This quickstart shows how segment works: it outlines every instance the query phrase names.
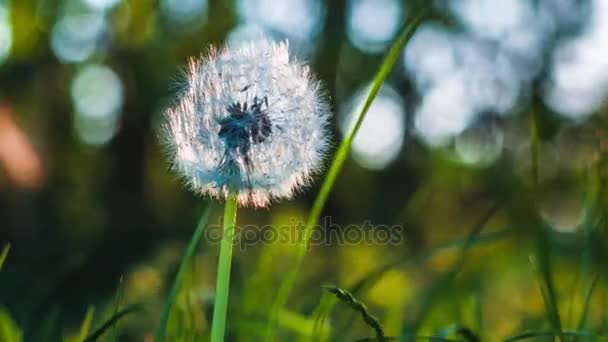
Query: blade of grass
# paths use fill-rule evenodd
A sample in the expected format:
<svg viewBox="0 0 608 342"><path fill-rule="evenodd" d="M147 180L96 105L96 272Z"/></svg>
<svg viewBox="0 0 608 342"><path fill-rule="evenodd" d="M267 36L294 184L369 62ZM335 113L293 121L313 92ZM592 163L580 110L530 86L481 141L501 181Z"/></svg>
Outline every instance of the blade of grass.
<svg viewBox="0 0 608 342"><path fill-rule="evenodd" d="M508 237L512 234L511 230L505 229L503 230L474 237L470 235L466 239L462 239L441 244L420 255L414 257L410 259L400 258L385 265L359 281L352 287L352 293L360 297L364 292L373 287L376 282L380 280L385 273L391 269L405 263L420 264L440 253L456 248L464 248L468 243L468 248L470 248L476 244L496 241L503 238ZM343 332L350 324L345 324L345 325L336 331ZM329 309L328 315L331 313L334 303ZM349 321L351 323L354 319L354 315Z"/></svg>
<svg viewBox="0 0 608 342"><path fill-rule="evenodd" d="M462 342L459 338L458 340L450 339L434 336L416 335L410 334L405 335L389 337L385 337L385 341L408 341L423 340L433 342ZM359 339L354 342L377 342L377 339L373 338L365 338L363 339Z"/></svg>
<svg viewBox="0 0 608 342"><path fill-rule="evenodd" d="M169 295L162 310L158 327L156 331L154 341L159 342L163 341L166 333L166 327L171 309L175 302L176 301L178 292L181 286L182 279L188 267L190 260L196 249L206 227L209 216L210 215L211 207L207 206L203 212L193 235L182 258Z"/></svg>
<svg viewBox="0 0 608 342"><path fill-rule="evenodd" d="M538 278L539 289L545 306L545 311L549 322L554 332L562 332L561 321L557 305L557 300L553 283L552 276L548 262L548 258L545 254L547 252L543 252L544 248L540 247L536 249L541 252L541 255L537 255L540 259L541 257L540 264L535 256L530 256L531 265ZM562 336L558 334L553 336L560 338L558 339L562 342ZM538 238L537 243L542 243L542 239Z"/></svg>
<svg viewBox="0 0 608 342"><path fill-rule="evenodd" d="M603 183L601 178L602 170L601 160L596 162L594 166L588 170L586 211L583 226L584 237L583 248L581 256L581 269L583 286L587 287L587 292L585 293L584 306L578 326L579 331L585 329L587 324L588 313L590 305L590 300L596 285L599 275L591 276L592 272L593 247L592 238L594 223L597 217L597 212L598 200L601 192L601 188ZM583 341L589 341L589 338L583 338Z"/></svg>
<svg viewBox="0 0 608 342"><path fill-rule="evenodd" d="M14 321L7 309L0 307L0 340L4 342L23 342L23 333L21 329L17 325Z"/></svg>
<svg viewBox="0 0 608 342"><path fill-rule="evenodd" d="M119 312L120 308L121 298L122 300L123 282L123 277L121 276L119 280L119 284L116 295L115 301L115 305L113 315L115 315ZM117 341L118 333L117 328L118 324L114 324L112 327L112 338L111 340L115 342Z"/></svg>
<svg viewBox="0 0 608 342"><path fill-rule="evenodd" d="M505 230L481 236L480 233L490 219L502 205L500 202L494 204L480 219L473 227L468 236L464 239L450 242L442 244L412 259L404 258L400 258L388 264L377 271L362 279L352 287L352 293L357 296L361 296L366 290L370 288L389 270L405 262L422 262L430 258L434 255L445 250L455 248L460 248L460 253L459 258L455 263L453 268L441 276L434 287L428 289L429 298L434 297L433 293L440 290L444 286L444 282L450 280L453 275L457 274L464 261L464 256L469 248L475 244L486 241L493 241L508 235L509 231ZM425 313L427 305L429 308L433 301L425 300L421 312ZM337 330L339 333L345 331L352 321L353 317L344 326ZM420 317L413 326L417 328L418 323L422 317Z"/></svg>
<svg viewBox="0 0 608 342"><path fill-rule="evenodd" d="M505 339L504 342L510 342L541 337L589 337L600 338L600 336L603 340L607 336L603 336L587 332L575 331L563 331L559 332L553 331L530 331Z"/></svg>
<svg viewBox="0 0 608 342"><path fill-rule="evenodd" d="M283 280L271 309L265 341L273 341L275 332L277 315L284 306L294 285L305 254L309 247L309 241L314 229L336 180L350 151L352 143L372 103L403 49L419 25L429 12L430 7L425 7L411 19L391 46L386 57L374 79L362 109L355 124L339 146L320 191L314 203L305 228L303 237L298 243L296 261L292 269Z"/></svg>
<svg viewBox="0 0 608 342"><path fill-rule="evenodd" d="M562 331L561 321L557 304L557 297L553 281L550 252L550 237L546 234L541 220L536 220L535 224L537 236L536 237L536 243L538 262L538 270L544 291L540 290L544 297L547 316L553 330L558 332ZM531 162L532 194L536 204L538 197L540 179L539 166L540 144L538 114L536 109L532 108L529 115L530 133L530 152ZM563 342L561 335L556 335L559 340Z"/></svg>
<svg viewBox="0 0 608 342"><path fill-rule="evenodd" d="M364 303L350 293L346 290L333 286L322 286L323 289L336 296L339 301L346 304L359 314L364 322L375 332L377 341L381 342L385 341L385 335L382 327L378 321L378 319L371 314Z"/></svg>
<svg viewBox="0 0 608 342"><path fill-rule="evenodd" d="M458 324L454 324L439 331L435 336L442 338L447 338L451 335L456 335L462 338L462 342L480 342L480 338L470 329L465 326Z"/></svg>
<svg viewBox="0 0 608 342"><path fill-rule="evenodd" d="M137 312L143 311L143 307L138 304L133 304L118 312L112 316L97 329L86 338L83 342L92 342L96 341L111 327L119 320L126 315Z"/></svg>
<svg viewBox="0 0 608 342"><path fill-rule="evenodd" d="M324 291L318 304L314 310L311 316L314 322L313 327L313 332L311 336L301 336L299 342L317 341L322 342L326 337L322 335L322 330L325 325L328 316L331 308L335 303L337 301L335 297L328 293Z"/></svg>
<svg viewBox="0 0 608 342"><path fill-rule="evenodd" d="M483 235L480 234L485 225L496 212L500 208L500 204L497 203L490 208L486 214L481 217L479 221L475 224L466 238L440 244L417 256L412 258L400 258L384 266L377 271L362 279L353 286L352 294L358 295L370 288L389 270L399 265L407 262L416 263L421 263L442 252L452 249L461 248L461 254L471 247L476 244L495 241L508 236L513 232L507 229Z"/></svg>
<svg viewBox="0 0 608 342"><path fill-rule="evenodd" d="M0 254L0 270L2 270L4 263L7 257L11 247L11 243L7 243Z"/></svg>
<svg viewBox="0 0 608 342"><path fill-rule="evenodd" d="M95 307L91 306L88 308L80 328L78 341L80 342L84 341L88 334L91 327L93 318L94 317Z"/></svg>
<svg viewBox="0 0 608 342"><path fill-rule="evenodd" d="M404 324L403 330L404 334L409 332L413 333L417 332L435 302L445 287L449 285L460 272L465 265L467 253L475 240L479 236L486 224L494 214L501 206L502 202L496 202L472 229L464 243L457 258L454 262L451 268L443 273L426 292L422 297L420 313L410 324Z"/></svg>
<svg viewBox="0 0 608 342"><path fill-rule="evenodd" d="M577 330L581 331L585 329L587 324L588 315L592 296L597 284L599 278L599 274L596 274L587 290L585 295L584 304L580 320L578 326Z"/></svg>
<svg viewBox="0 0 608 342"><path fill-rule="evenodd" d="M420 264L443 252L458 248L463 248L469 242L469 249L476 244L496 241L510 236L514 232L508 229L494 232L478 236L472 239L469 237L462 239L441 244L430 249L424 253L416 256L410 259L404 258L400 258L386 264L360 280L353 286L351 292L355 295L360 296L366 291L375 285L382 277L385 273L394 268L406 263L411 264ZM339 332L343 332L355 318L354 313L345 325L336 330ZM331 314L335 301L327 310L327 315Z"/></svg>

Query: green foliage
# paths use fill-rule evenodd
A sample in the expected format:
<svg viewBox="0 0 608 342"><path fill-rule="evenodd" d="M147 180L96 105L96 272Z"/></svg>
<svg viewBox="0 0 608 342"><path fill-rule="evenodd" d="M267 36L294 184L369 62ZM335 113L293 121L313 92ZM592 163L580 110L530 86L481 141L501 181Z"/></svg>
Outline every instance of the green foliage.
<svg viewBox="0 0 608 342"><path fill-rule="evenodd" d="M323 286L324 289L329 292L336 296L340 301L346 304L354 310L358 312L361 316L364 322L371 328L375 331L376 335L376 339L379 341L384 341L386 336L385 335L381 325L378 321L378 319L371 314L363 302L354 297L351 293L346 290L333 286Z"/></svg>
<svg viewBox="0 0 608 342"><path fill-rule="evenodd" d="M327 1L330 19L319 44L324 46L310 64L320 75L336 103L336 123L342 119L342 99L366 81L372 81L355 124L339 144L316 197L308 199L304 193L291 203L273 206L271 210L241 210L239 221L278 235L290 232L289 220L302 217L304 232L295 242L273 241L235 246L232 271L225 251L220 271L225 281L216 287L216 245L204 239L213 224L210 206L204 210L192 235L191 215L202 200L186 193L166 169L152 130L157 114L168 99L167 84L187 56L195 55L210 43L221 45L238 20L232 1L210 1L207 22L183 32L167 20L160 10L168 1L126 0L102 15L117 50L97 53L88 63L110 64L124 82L125 100L119 134L106 146L88 146L71 133L81 123L72 117L67 80L87 63L60 63L49 48L59 18L65 1L38 2L10 1L14 49L0 71L0 116L9 106L18 125L39 149L48 181L39 191L13 189L1 163L0 188L4 215L0 232L20 253L7 262L11 244L5 244L0 254L0 342L45 341L86 342L153 341L188 342L209 340L214 308L229 313L214 340L326 342L341 341L535 341L586 342L608 340L608 241L608 156L606 107L586 122L560 120L531 91L528 102L505 117L485 113L483 118L504 127L504 157L489 167L458 162L455 144L431 148L411 136L416 113L407 112L406 148L396 163L383 170L368 170L349 163L350 149L374 101L388 79L407 103L418 101L409 80L396 74L409 40L419 25L445 23L459 34L463 31L457 18L434 18L411 2L407 23L384 56L357 52L339 28L349 1ZM399 243L384 245L327 243L313 246L310 241L325 210L340 227L365 220L404 227ZM546 216L545 195L567 188L580 197L582 219L567 231L557 230ZM560 219L569 218L570 201L554 210ZM581 129L574 142L563 143L566 129ZM124 274L115 293L112 278ZM320 292L318 284L337 284Z"/></svg>
<svg viewBox="0 0 608 342"><path fill-rule="evenodd" d="M143 312L143 307L139 304L134 304L128 306L121 310L117 312L109 318L103 323L97 329L90 333L86 338L81 341L85 342L92 342L96 341L105 333L111 328L121 319L125 316L128 315ZM88 331L88 325L87 327L87 333Z"/></svg>
<svg viewBox="0 0 608 342"><path fill-rule="evenodd" d="M163 341L165 337L167 324L171 310L177 299L178 293L181 287L182 280L190 263L191 258L194 254L204 232L210 215L211 207L207 205L199 221L186 250L182 258L169 295L164 305L157 328L155 336L155 342Z"/></svg>
<svg viewBox="0 0 608 342"><path fill-rule="evenodd" d="M404 48L418 26L428 14L428 9L426 6L408 22L393 43L373 80L366 99L354 125L339 146L311 210L302 238L298 243L298 253L296 261L292 269L284 278L270 312L266 341L273 341L275 332L275 323L279 310L285 305L296 280L300 268L309 245L312 234L336 180L349 154L353 142L371 105Z"/></svg>
<svg viewBox="0 0 608 342"><path fill-rule="evenodd" d="M2 270L4 263L5 262L7 257L10 250L11 245L10 244L6 244L0 253L0 270Z"/></svg>
<svg viewBox="0 0 608 342"><path fill-rule="evenodd" d="M84 342L89 333L92 324L95 311L95 309L93 306L89 307L86 313L80 328L80 330L77 338L72 341L67 341L70 342Z"/></svg>
<svg viewBox="0 0 608 342"><path fill-rule="evenodd" d="M23 332L16 324L11 317L9 312L4 308L0 308L0 341L9 342L21 342L23 337Z"/></svg>

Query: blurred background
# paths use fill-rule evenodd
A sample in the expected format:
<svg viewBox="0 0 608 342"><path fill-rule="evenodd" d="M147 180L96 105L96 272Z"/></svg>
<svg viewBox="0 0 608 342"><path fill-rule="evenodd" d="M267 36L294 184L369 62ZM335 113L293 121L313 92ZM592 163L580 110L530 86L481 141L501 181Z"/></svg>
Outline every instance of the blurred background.
<svg viewBox="0 0 608 342"><path fill-rule="evenodd" d="M576 329L585 311L589 328L602 333L607 327L605 272L608 254L605 224L606 179L608 67L608 0L442 0L433 2L432 13L416 31L368 113L323 215L331 218L332 229L365 223L400 227L398 243L317 244L310 251L288 305L279 322L280 340L290 341L313 336L314 314L323 292L319 285L334 284L349 289L364 284L357 293L391 336L412 333L431 335L459 323L490 342L531 329L551 329L543 293L554 292L563 329ZM262 35L289 40L293 54L308 61L331 95L335 146L355 120L372 79L393 39L427 1L385 0L0 0L0 243L13 246L0 275L0 322L21 333L25 341L56 341L75 337L87 310L94 307L94 325L113 313L118 292L121 304L145 303L146 309L119 322L118 341L150 341L180 257L207 201L188 192L169 170L156 136L163 110L175 94L181 69L189 57L203 55L210 45L233 46ZM229 312L230 340L258 340L262 335L270 305L295 253L294 246L271 241L236 251ZM218 245L202 241L169 323L170 341L205 341L208 337ZM293 200L279 203L266 210L240 209L239 225L255 224L274 231L294 220L305 220L321 179ZM336 341L349 341L374 335L346 305L336 305L319 334ZM220 205L213 205L210 230L219 223Z"/></svg>

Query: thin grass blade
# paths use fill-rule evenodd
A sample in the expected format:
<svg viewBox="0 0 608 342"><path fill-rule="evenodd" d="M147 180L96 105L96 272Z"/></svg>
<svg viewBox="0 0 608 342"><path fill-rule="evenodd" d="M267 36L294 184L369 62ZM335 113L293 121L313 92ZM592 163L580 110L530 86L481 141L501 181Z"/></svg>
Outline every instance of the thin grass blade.
<svg viewBox="0 0 608 342"><path fill-rule="evenodd" d="M97 329L88 336L83 342L92 342L96 341L108 330L118 321L125 316L129 314L143 311L143 306L137 304L133 304L118 312L112 316Z"/></svg>
<svg viewBox="0 0 608 342"><path fill-rule="evenodd" d="M121 276L119 280L119 284L116 295L115 301L115 305L113 315L115 315L119 312L122 298L123 286L123 277ZM118 333L117 328L118 324L114 324L112 327L112 341L116 342L118 337Z"/></svg>
<svg viewBox="0 0 608 342"><path fill-rule="evenodd" d="M92 323L94 315L95 309L92 305L87 310L79 331L79 333L78 342L83 342L89 333Z"/></svg>
<svg viewBox="0 0 608 342"><path fill-rule="evenodd" d="M155 334L154 342L159 342L163 341L166 333L166 327L171 309L176 301L178 292L181 286L182 279L188 267L190 260L196 249L202 236L207 224L211 210L211 206L207 206L203 212L193 235L182 258L170 292L166 302L162 310L159 324Z"/></svg>
<svg viewBox="0 0 608 342"><path fill-rule="evenodd" d="M0 270L2 270L4 263L7 257L11 247L11 244L9 243L4 246L2 251L0 254Z"/></svg>
<svg viewBox="0 0 608 342"><path fill-rule="evenodd" d="M319 218L335 182L349 153L353 141L372 103L403 49L423 19L428 15L430 7L425 7L409 21L391 46L387 55L374 79L361 111L354 126L339 146L320 191L314 203L302 238L298 243L298 253L292 271L287 274L280 287L270 312L265 341L273 341L275 332L277 316L286 303L296 279L304 257L309 246L309 241L315 225Z"/></svg>
<svg viewBox="0 0 608 342"><path fill-rule="evenodd" d="M559 332L553 331L530 331L505 339L504 342L510 342L524 340L529 339L533 339L541 337L593 337L597 339L600 338L604 340L608 337L606 336L600 335L582 331L563 331Z"/></svg>
<svg viewBox="0 0 608 342"><path fill-rule="evenodd" d="M590 285L585 294L584 304L582 313L579 322L577 330L580 331L584 330L586 328L591 301L592 296L596 287L600 275L596 274L593 279Z"/></svg>

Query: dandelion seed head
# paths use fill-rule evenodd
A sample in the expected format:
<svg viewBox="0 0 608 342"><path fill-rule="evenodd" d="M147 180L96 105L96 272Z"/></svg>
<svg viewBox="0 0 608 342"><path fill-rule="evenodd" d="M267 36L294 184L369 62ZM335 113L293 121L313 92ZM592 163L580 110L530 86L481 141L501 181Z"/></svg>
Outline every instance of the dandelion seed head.
<svg viewBox="0 0 608 342"><path fill-rule="evenodd" d="M185 71L185 84L175 104L166 111L162 137L169 152L172 166L185 180L191 189L196 192L218 198L224 198L228 191L237 191L240 205L266 206L273 199L289 198L299 189L309 183L312 175L319 171L329 143L329 133L328 124L330 112L324 91L306 64L290 56L287 42L277 43L262 39L219 51L212 48L207 57L190 61Z"/></svg>

